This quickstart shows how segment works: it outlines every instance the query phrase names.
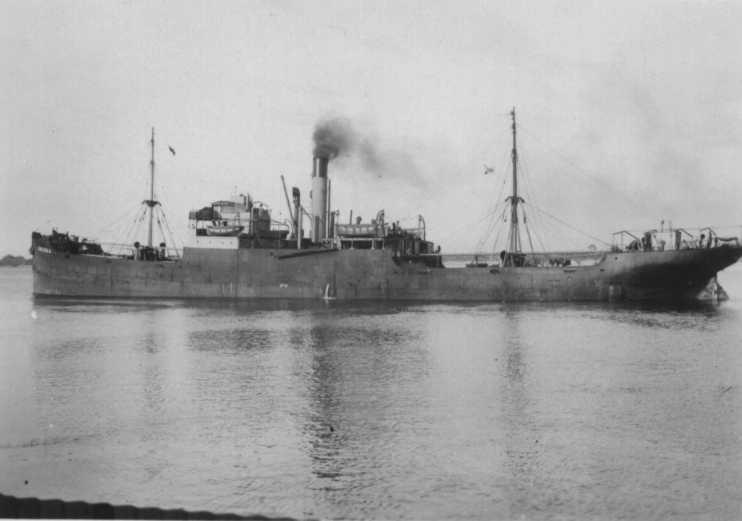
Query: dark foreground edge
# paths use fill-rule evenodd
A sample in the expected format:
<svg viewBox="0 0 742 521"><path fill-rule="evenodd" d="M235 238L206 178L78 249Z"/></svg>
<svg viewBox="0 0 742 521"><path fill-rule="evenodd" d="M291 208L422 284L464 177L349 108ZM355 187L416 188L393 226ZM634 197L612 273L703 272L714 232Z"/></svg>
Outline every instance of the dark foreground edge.
<svg viewBox="0 0 742 521"><path fill-rule="evenodd" d="M112 505L108 503L90 503L82 501L65 501L54 499L44 500L32 497L22 498L0 494L0 518L63 518L86 519L190 519L219 520L292 521L294 518L280 517L276 518L259 515L244 516L228 513L214 513L206 511L188 511L181 509L174 509L166 510L158 508L148 507L142 508L129 505Z"/></svg>

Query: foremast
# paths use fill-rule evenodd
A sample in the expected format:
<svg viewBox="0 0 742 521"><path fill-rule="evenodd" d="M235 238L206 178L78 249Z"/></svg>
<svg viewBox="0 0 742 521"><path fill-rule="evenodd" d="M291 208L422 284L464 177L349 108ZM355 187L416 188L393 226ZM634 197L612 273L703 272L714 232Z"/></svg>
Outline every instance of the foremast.
<svg viewBox="0 0 742 521"><path fill-rule="evenodd" d="M510 202L511 208L510 227L508 241L508 254L520 253L522 249L519 225L518 216L518 204L525 201L518 195L518 189L517 166L518 162L517 143L516 114L514 106L510 113L512 124L512 149L511 153L512 167L512 194L505 199ZM508 264L512 264L512 258L509 254L506 259L509 260Z"/></svg>
<svg viewBox="0 0 742 521"><path fill-rule="evenodd" d="M147 242L147 246L151 248L153 245L152 241L153 237L153 229L154 207L160 204L159 201L155 200L154 193L155 160L155 130L152 126L150 145L151 145L150 174L150 198L142 203L148 207L149 216Z"/></svg>

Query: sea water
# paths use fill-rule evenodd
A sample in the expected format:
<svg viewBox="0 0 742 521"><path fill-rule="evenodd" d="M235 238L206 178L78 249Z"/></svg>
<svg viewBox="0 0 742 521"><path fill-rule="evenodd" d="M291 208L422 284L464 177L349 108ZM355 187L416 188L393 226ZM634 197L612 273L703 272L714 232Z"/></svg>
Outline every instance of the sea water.
<svg viewBox="0 0 742 521"><path fill-rule="evenodd" d="M316 518L627 519L742 519L742 265L735 265L719 276L732 299L722 305L687 308L568 304L540 305L299 302L228 303L159 301L77 301L33 300L29 267L0 269L0 494L145 506Z"/></svg>

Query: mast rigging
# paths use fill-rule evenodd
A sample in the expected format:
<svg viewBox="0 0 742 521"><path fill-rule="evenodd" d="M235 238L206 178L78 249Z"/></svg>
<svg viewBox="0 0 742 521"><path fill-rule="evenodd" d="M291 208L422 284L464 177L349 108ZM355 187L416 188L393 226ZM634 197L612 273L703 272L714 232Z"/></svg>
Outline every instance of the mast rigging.
<svg viewBox="0 0 742 521"><path fill-rule="evenodd" d="M152 126L151 140L150 141L151 149L150 172L150 198L142 202L148 206L149 218L147 242L148 247L152 248L154 207L160 203L154 199L154 193L155 158L155 130Z"/></svg>
<svg viewBox="0 0 742 521"><path fill-rule="evenodd" d="M511 206L510 231L509 232L508 249L509 253L519 253L521 250L521 241L518 220L518 204L525 201L518 195L517 165L518 163L516 126L516 115L514 106L510 113L512 121L512 143L513 143L511 155L512 163L512 177L513 193L505 200L510 202Z"/></svg>

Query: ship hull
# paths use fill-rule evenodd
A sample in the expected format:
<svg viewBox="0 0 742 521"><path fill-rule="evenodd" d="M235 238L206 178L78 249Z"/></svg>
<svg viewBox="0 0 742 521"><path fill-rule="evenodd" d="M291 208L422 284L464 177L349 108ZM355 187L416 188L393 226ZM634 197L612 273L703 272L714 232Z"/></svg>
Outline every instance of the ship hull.
<svg viewBox="0 0 742 521"><path fill-rule="evenodd" d="M544 267L509 267L437 268L414 262L396 262L390 250L327 250L247 249L229 250L198 248L185 248L182 259L163 261L141 261L101 255L78 255L52 251L36 251L33 261L34 296L119 298L228 299L284 298L297 299L333 298L340 300L368 299L391 300L526 302L533 301L690 301L698 298L720 270L737 261L742 255L741 247L722 246L716 248L672 251L606 252L599 262L590 266Z"/></svg>

